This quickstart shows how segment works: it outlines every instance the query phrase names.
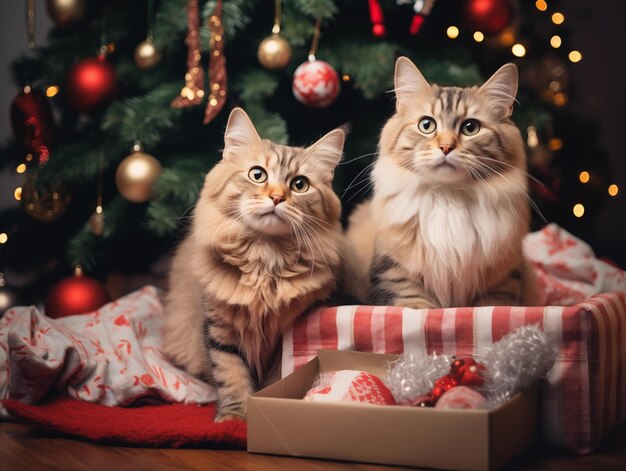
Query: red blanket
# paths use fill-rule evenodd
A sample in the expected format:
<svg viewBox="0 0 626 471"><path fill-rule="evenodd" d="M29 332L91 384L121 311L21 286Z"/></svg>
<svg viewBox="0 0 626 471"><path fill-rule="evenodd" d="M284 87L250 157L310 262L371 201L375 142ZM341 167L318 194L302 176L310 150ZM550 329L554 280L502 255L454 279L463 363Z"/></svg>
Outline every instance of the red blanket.
<svg viewBox="0 0 626 471"><path fill-rule="evenodd" d="M6 400L1 403L15 419L30 423L34 423L49 429L75 436L109 444L162 447L201 446L232 448L244 448L246 443L247 427L245 421L235 420L215 424L213 420L215 409L214 405L203 406L178 404L156 405L137 407L112 407L82 401L66 397L59 397L43 405L31 405L15 400Z"/></svg>

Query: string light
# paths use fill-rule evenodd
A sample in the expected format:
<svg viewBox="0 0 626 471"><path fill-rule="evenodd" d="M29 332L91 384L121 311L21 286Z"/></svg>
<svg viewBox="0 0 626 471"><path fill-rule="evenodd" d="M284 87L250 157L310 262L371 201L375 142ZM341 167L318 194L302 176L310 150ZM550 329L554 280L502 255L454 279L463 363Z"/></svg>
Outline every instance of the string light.
<svg viewBox="0 0 626 471"><path fill-rule="evenodd" d="M30 153L26 155L25 159L29 162L33 160L33 155Z"/></svg>
<svg viewBox="0 0 626 471"><path fill-rule="evenodd" d="M559 92L554 95L553 102L555 106L560 107L566 104L568 100L567 96L564 92Z"/></svg>
<svg viewBox="0 0 626 471"><path fill-rule="evenodd" d="M505 46L512 46L515 42L515 36L514 31L512 28L508 27L501 33L500 38L501 43Z"/></svg>
<svg viewBox="0 0 626 471"><path fill-rule="evenodd" d="M568 56L569 60L574 63L580 62L582 59L582 55L579 51L575 50L574 50L570 52Z"/></svg>
<svg viewBox="0 0 626 471"><path fill-rule="evenodd" d="M522 44L518 43L512 46L512 53L517 57L523 57L526 55L526 51L525 47Z"/></svg>
<svg viewBox="0 0 626 471"><path fill-rule="evenodd" d="M590 176L589 172L585 171L582 171L579 175L579 179L581 183L585 183L589 182L590 178Z"/></svg>
<svg viewBox="0 0 626 471"><path fill-rule="evenodd" d="M551 37L550 42L551 46L555 49L560 47L562 43L562 40L560 36L559 35L555 35Z"/></svg>
<svg viewBox="0 0 626 471"><path fill-rule="evenodd" d="M59 91L59 87L56 85L52 85L46 88L46 96L50 98L51 98L57 95Z"/></svg>
<svg viewBox="0 0 626 471"><path fill-rule="evenodd" d="M21 200L22 191L22 187L17 187L14 192L14 198L19 201Z"/></svg>
<svg viewBox="0 0 626 471"><path fill-rule="evenodd" d="M539 141L537 131L535 126L529 126L527 129L527 145L531 148L536 148L539 143Z"/></svg>
<svg viewBox="0 0 626 471"><path fill-rule="evenodd" d="M609 195L613 197L617 195L619 191L618 185L614 184L612 184L608 187L608 191Z"/></svg>
<svg viewBox="0 0 626 471"><path fill-rule="evenodd" d="M553 23L557 25L558 25L562 24L565 20L565 16L562 13L558 12L554 12L551 18Z"/></svg>
<svg viewBox="0 0 626 471"><path fill-rule="evenodd" d="M0 233L0 244L5 244L8 240L8 236L7 234L3 232L4 233Z"/></svg>
<svg viewBox="0 0 626 471"><path fill-rule="evenodd" d="M550 151L555 152L563 148L563 143L561 139L557 138L553 138L548 141L548 147Z"/></svg>
<svg viewBox="0 0 626 471"><path fill-rule="evenodd" d="M350 80L350 76L348 74L344 74L342 77L342 80L345 82L349 82Z"/></svg>
<svg viewBox="0 0 626 471"><path fill-rule="evenodd" d="M585 211L585 209L583 205L579 203L578 203L574 205L573 210L573 214L577 217L579 218L583 216Z"/></svg>
<svg viewBox="0 0 626 471"><path fill-rule="evenodd" d="M450 39L454 39L458 37L459 35L459 31L458 27L454 26L449 26L447 29L447 35Z"/></svg>
<svg viewBox="0 0 626 471"><path fill-rule="evenodd" d="M546 11L548 7L547 2L544 0L537 0L535 3L536 8L540 11Z"/></svg>
<svg viewBox="0 0 626 471"><path fill-rule="evenodd" d="M484 39L484 35L482 32L478 31L475 31L473 35L474 40L479 43L483 41Z"/></svg>
<svg viewBox="0 0 626 471"><path fill-rule="evenodd" d="M17 165L16 172L19 174L21 174L25 172L26 170L26 165L24 163Z"/></svg>

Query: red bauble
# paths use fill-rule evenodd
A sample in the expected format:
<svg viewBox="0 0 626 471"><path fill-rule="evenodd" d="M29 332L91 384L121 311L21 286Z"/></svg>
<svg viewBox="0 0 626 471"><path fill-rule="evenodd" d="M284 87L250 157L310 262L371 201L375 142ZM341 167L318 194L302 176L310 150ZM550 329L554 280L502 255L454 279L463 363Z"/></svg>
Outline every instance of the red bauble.
<svg viewBox="0 0 626 471"><path fill-rule="evenodd" d="M486 370L485 366L477 362L472 358L462 358L454 361L451 366L451 375L455 378L459 385L461 385L475 388L479 388L483 386L485 381L482 373Z"/></svg>
<svg viewBox="0 0 626 471"><path fill-rule="evenodd" d="M339 78L337 72L331 65L324 61L318 60L313 60L301 64L296 70L294 74L292 89L294 95L298 101L310 107L319 108L325 107L334 102L338 95L340 90Z"/></svg>
<svg viewBox="0 0 626 471"><path fill-rule="evenodd" d="M495 34L499 33L511 22L513 15L513 8L510 0L467 0L465 7L465 16L469 25L473 30L477 30L487 34Z"/></svg>
<svg viewBox="0 0 626 471"><path fill-rule="evenodd" d="M105 60L104 56L100 56L96 58L90 58L84 59L75 64L70 70L67 76L65 86L65 92L68 99L73 108L82 113L89 114L99 111L108 105L115 98L117 87L115 69L111 64Z"/></svg>
<svg viewBox="0 0 626 471"><path fill-rule="evenodd" d="M40 163L45 163L48 159L50 148L54 142L54 122L52 112L47 98L40 92L27 87L24 92L17 95L13 100L11 104L10 111L11 122L16 142L21 145L27 153L33 153Z"/></svg>
<svg viewBox="0 0 626 471"><path fill-rule="evenodd" d="M454 387L458 386L458 382L450 373L436 380L430 394L437 401L445 392Z"/></svg>
<svg viewBox="0 0 626 471"><path fill-rule="evenodd" d="M78 269L74 276L64 279L54 286L48 295L45 307L45 314L49 317L56 318L91 312L96 310L105 304L110 302L110 298L104 286L94 279L84 276Z"/></svg>

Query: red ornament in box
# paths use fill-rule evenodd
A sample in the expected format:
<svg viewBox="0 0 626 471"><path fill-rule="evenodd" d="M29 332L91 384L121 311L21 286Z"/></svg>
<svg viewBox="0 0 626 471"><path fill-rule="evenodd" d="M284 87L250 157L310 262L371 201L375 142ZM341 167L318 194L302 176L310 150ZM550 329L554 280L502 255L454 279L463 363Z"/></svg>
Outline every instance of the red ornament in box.
<svg viewBox="0 0 626 471"><path fill-rule="evenodd" d="M54 122L52 112L47 99L41 92L31 89L27 86L22 93L18 94L12 101L10 109L10 115L12 127L16 142L22 145L24 149L27 153L34 153L40 164L47 163L50 148L54 142Z"/></svg>
<svg viewBox="0 0 626 471"><path fill-rule="evenodd" d="M101 55L96 58L89 58L81 60L72 67L68 73L65 85L65 92L68 99L73 108L81 113L90 114L101 110L109 104L115 97L117 89L117 84L115 70L113 66L106 60L104 55Z"/></svg>
<svg viewBox="0 0 626 471"><path fill-rule="evenodd" d="M78 314L82 314L94 311L111 301L110 297L103 285L94 279L84 276L80 267L77 267L74 276L64 279L54 286L48 295L45 307L45 313L48 317L57 318Z"/></svg>
<svg viewBox="0 0 626 471"><path fill-rule="evenodd" d="M477 30L489 35L499 33L511 22L513 15L513 8L510 0L467 0L465 7L465 16L469 25L473 30Z"/></svg>
<svg viewBox="0 0 626 471"><path fill-rule="evenodd" d="M339 94L340 88L339 78L335 69L328 63L324 61L315 59L301 64L294 73L292 89L295 98L301 103L314 108L320 108L325 107L333 103Z"/></svg>

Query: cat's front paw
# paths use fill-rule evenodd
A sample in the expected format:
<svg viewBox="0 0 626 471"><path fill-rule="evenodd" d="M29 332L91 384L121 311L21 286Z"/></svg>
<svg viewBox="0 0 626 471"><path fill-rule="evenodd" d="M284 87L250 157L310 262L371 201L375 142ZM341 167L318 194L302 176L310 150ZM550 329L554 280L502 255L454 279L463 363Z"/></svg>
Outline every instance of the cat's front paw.
<svg viewBox="0 0 626 471"><path fill-rule="evenodd" d="M246 412L242 410L218 410L214 420L215 423L219 423L224 422L230 420L246 420Z"/></svg>

